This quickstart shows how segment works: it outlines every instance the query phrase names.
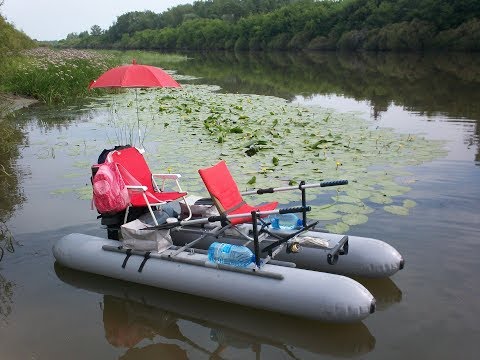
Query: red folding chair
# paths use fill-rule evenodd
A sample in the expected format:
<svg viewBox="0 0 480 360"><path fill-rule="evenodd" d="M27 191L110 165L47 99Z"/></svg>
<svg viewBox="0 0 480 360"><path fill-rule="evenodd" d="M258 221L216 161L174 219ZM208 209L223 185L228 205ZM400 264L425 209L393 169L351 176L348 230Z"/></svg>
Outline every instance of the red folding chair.
<svg viewBox="0 0 480 360"><path fill-rule="evenodd" d="M147 207L156 226L158 223L153 212L153 208L182 198L188 206L185 196L188 194L182 190L179 182L180 174L153 174L150 169L141 151L133 147L112 151L108 156L107 161L114 161L118 166L119 171L130 193L130 203L126 210L124 222L126 222L130 207ZM165 191L165 186L166 180L174 180L178 191ZM162 179L160 187L154 179ZM192 216L189 208L189 215L188 219Z"/></svg>
<svg viewBox="0 0 480 360"><path fill-rule="evenodd" d="M245 202L224 160L220 162L213 166L208 168L198 170L199 173L214 203L221 215L231 215L248 213L249 214L253 211L267 211L276 209L278 202L271 202L266 204L255 206L251 206ZM229 220L231 225L235 225L253 221L251 215L245 217L233 218Z"/></svg>

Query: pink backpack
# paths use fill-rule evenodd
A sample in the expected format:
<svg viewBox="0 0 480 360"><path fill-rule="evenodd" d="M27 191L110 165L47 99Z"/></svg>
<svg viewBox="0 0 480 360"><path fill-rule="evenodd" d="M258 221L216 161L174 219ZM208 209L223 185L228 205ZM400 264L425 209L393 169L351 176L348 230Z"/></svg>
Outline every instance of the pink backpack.
<svg viewBox="0 0 480 360"><path fill-rule="evenodd" d="M107 161L106 162L98 165L98 169L92 180L93 192L93 203L100 214L107 214L116 213L125 210L128 206L130 202L130 196L123 180L115 163Z"/></svg>

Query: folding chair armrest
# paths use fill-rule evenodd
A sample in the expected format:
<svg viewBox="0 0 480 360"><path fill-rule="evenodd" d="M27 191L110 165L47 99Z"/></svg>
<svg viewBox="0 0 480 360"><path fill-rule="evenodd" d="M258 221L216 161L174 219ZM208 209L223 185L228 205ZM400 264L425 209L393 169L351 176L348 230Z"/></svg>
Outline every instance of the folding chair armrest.
<svg viewBox="0 0 480 360"><path fill-rule="evenodd" d="M176 180L180 178L182 176L179 174L163 174L160 173L156 174L152 174L153 178L154 177L160 178L165 180L169 179Z"/></svg>
<svg viewBox="0 0 480 360"><path fill-rule="evenodd" d="M126 185L126 188L129 190L140 192L145 192L149 189L145 186L137 185Z"/></svg>
<svg viewBox="0 0 480 360"><path fill-rule="evenodd" d="M178 189L179 192L183 192L183 191L180 185L179 180L182 176L179 174L162 174L158 173L156 174L152 174L152 179L157 189L161 191L164 191L166 180L174 180ZM162 183L160 187L158 185L155 180L155 178L158 178L162 180Z"/></svg>

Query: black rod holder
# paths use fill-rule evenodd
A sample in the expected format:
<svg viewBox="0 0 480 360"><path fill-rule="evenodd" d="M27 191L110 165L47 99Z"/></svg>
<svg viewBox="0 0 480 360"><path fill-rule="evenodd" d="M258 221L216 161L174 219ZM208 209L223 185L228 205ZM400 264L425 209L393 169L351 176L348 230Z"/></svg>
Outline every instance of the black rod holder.
<svg viewBox="0 0 480 360"><path fill-rule="evenodd" d="M257 213L255 210L251 212L252 218L252 225L254 244L255 262L258 268L259 266L260 268L260 259L259 240L258 236L257 219Z"/></svg>
<svg viewBox="0 0 480 360"><path fill-rule="evenodd" d="M305 182L306 181L301 181L299 187L300 191L301 189L302 197L302 202L303 212L302 210L303 219L302 217L303 222L302 226L306 226L307 222L307 216L306 211L307 213L306 206L306 189L304 188Z"/></svg>

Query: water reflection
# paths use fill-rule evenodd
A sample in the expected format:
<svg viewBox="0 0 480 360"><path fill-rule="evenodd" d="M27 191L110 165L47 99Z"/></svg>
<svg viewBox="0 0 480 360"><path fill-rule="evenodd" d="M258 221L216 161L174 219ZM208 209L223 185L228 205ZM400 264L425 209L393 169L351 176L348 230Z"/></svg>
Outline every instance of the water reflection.
<svg viewBox="0 0 480 360"><path fill-rule="evenodd" d="M72 124L92 122L100 114L94 107L100 107L109 104L109 99L107 97L99 99L91 98L80 100L74 104L62 104L51 106L39 103L33 105L27 108L24 108L16 112L16 119L18 123L27 122L32 129L38 129L44 133L48 133L54 130L60 133L69 129Z"/></svg>
<svg viewBox="0 0 480 360"><path fill-rule="evenodd" d="M13 217L15 210L22 206L25 199L24 195L19 183L23 173L17 168L16 163L19 156L19 147L25 143L25 135L21 126L0 114L0 133L2 137L0 144L0 262L2 261L6 252L14 253L14 238L6 222ZM2 291L0 294L0 316L5 317L9 312L10 306L8 300L11 296L9 291L12 287L0 274L0 288Z"/></svg>
<svg viewBox="0 0 480 360"><path fill-rule="evenodd" d="M15 239L8 226L8 221L13 217L16 210L21 207L25 200L23 190L20 185L20 181L24 173L16 166L18 158L20 157L20 147L25 144L26 138L23 127L0 111L0 132L1 136L0 145L0 266L6 254L15 252ZM11 314L13 303L13 292L14 284L6 279L0 274L0 320L4 321Z"/></svg>
<svg viewBox="0 0 480 360"><path fill-rule="evenodd" d="M366 354L374 349L375 339L363 323L347 324L327 324L244 307L212 300L123 282L65 268L55 263L55 272L61 280L75 287L103 294L103 318L106 338L113 346L128 348L122 358L134 359L167 353L182 358L185 350L193 349L213 357L221 357L223 352L238 349L247 349L255 353L257 358L261 358L262 346L272 347L281 352L285 358L296 358L295 351L306 351L316 354L325 354L346 357ZM195 336L188 335L184 328L196 328ZM176 344L180 343L180 347L171 346L172 341ZM201 341L197 339L210 339Z"/></svg>
<svg viewBox="0 0 480 360"><path fill-rule="evenodd" d="M125 348L129 349L119 359L145 359L163 356L174 359L187 359L186 351L177 345L173 344L160 343L143 346L138 344L144 340L153 340L157 335L172 340L179 340L183 343L188 343L192 346L192 342L182 334L176 322L178 319L167 312L158 311L156 308L143 304L109 295L104 295L103 300L103 321L105 332L105 336L108 342L115 347Z"/></svg>
<svg viewBox="0 0 480 360"><path fill-rule="evenodd" d="M402 301L402 292L393 281L392 279L388 278L373 279L361 278L354 279L359 282L367 288L372 294L376 300L376 310L385 310L391 306Z"/></svg>
<svg viewBox="0 0 480 360"><path fill-rule="evenodd" d="M189 54L192 60L170 66L179 69L180 73L202 77L202 82L219 84L226 92L252 93L278 96L293 101L298 94L307 98L317 95L336 95L370 103L371 115L376 120L393 104L403 107L404 110L417 113L426 117L441 116L447 121L458 122L475 121L475 129L466 136L465 144L478 147L480 134L480 54L419 54L363 53L344 54L315 52L311 53L222 53ZM476 161L480 160L480 149L476 156Z"/></svg>
<svg viewBox="0 0 480 360"><path fill-rule="evenodd" d="M13 300L13 290L14 284L3 277L0 272L0 320L4 320L8 317L12 310Z"/></svg>
<svg viewBox="0 0 480 360"><path fill-rule="evenodd" d="M23 175L16 167L16 162L19 156L19 147L25 143L25 136L21 127L9 120L0 118L0 134L2 134L2 139L0 142L0 242L2 239L3 229L1 225L6 223L12 215L15 208L20 206L25 200L23 193L19 186L19 178Z"/></svg>

